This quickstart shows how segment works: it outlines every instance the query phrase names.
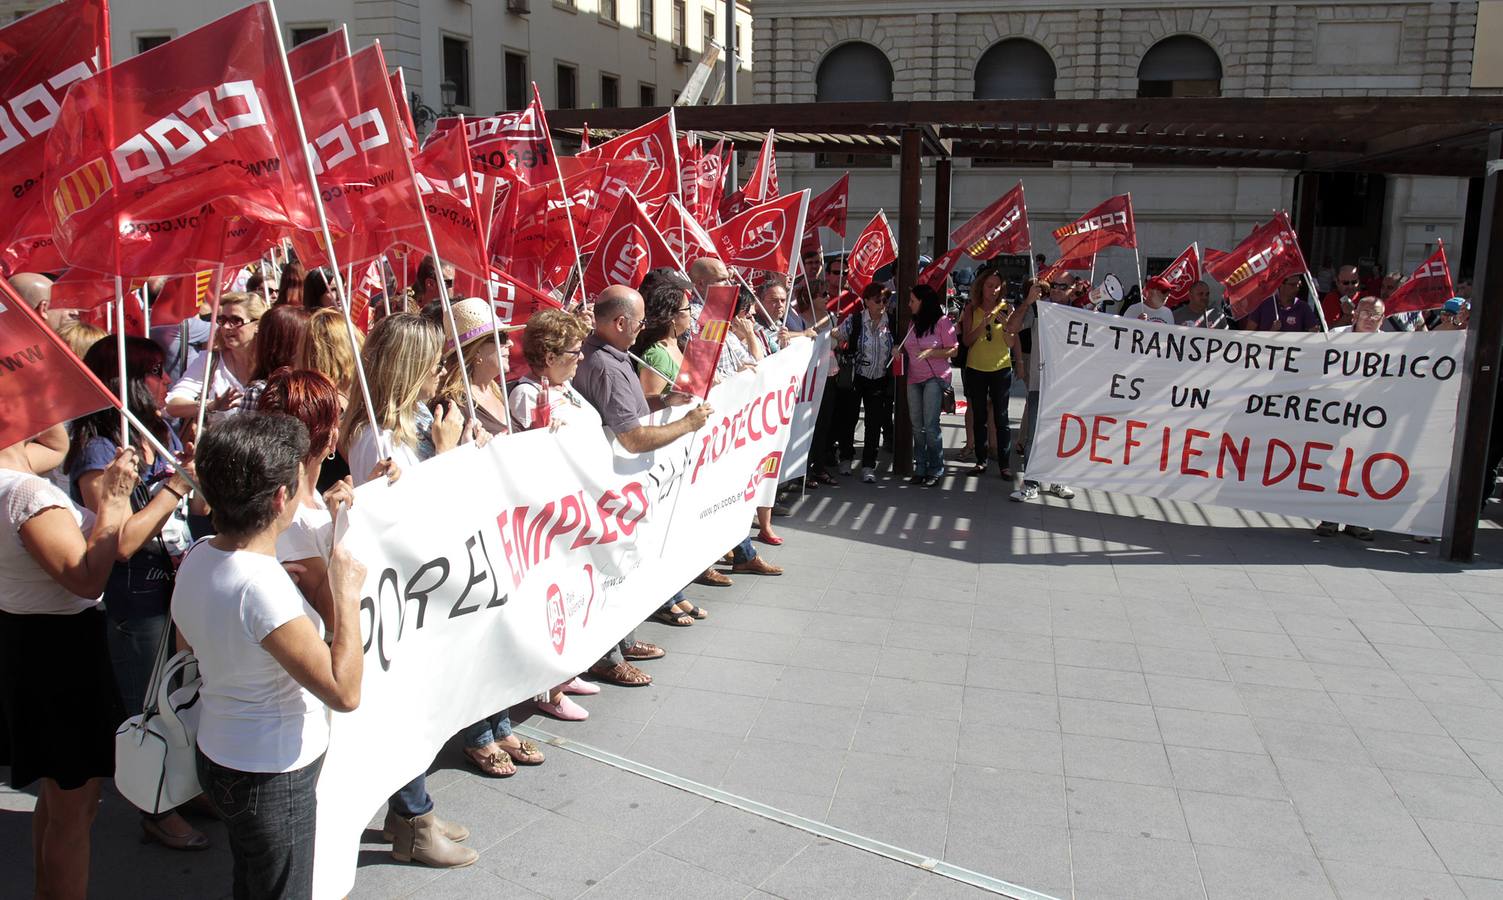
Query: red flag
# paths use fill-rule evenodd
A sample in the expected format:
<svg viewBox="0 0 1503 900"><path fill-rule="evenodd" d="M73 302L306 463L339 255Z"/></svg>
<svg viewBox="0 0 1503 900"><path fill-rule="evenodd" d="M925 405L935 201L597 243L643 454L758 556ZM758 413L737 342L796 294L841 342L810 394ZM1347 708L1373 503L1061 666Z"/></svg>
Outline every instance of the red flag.
<svg viewBox="0 0 1503 900"><path fill-rule="evenodd" d="M1201 279L1201 266L1197 244L1193 244L1155 277L1166 285L1168 300L1176 304L1188 297L1191 289Z"/></svg>
<svg viewBox="0 0 1503 900"><path fill-rule="evenodd" d="M370 324L370 305L376 293L385 293L387 289L382 260L378 258L367 266L364 274L356 285L351 286L352 298L350 306L350 313L353 323L363 333L369 332Z"/></svg>
<svg viewBox="0 0 1503 900"><path fill-rule="evenodd" d="M746 201L751 204L765 203L778 197L779 193L777 166L774 147L774 132L769 130L761 147L752 172L747 181L744 193Z"/></svg>
<svg viewBox="0 0 1503 900"><path fill-rule="evenodd" d="M1202 257L1204 266L1208 269L1212 264L1229 255L1228 251L1223 251L1213 248L1208 247L1203 250Z"/></svg>
<svg viewBox="0 0 1503 900"><path fill-rule="evenodd" d="M49 302L50 308L89 310L114 300L114 279L79 268L70 268L53 282ZM137 280L131 280L124 285L126 290L132 290L141 283Z"/></svg>
<svg viewBox="0 0 1503 900"><path fill-rule="evenodd" d="M424 148L412 161L418 188L440 257L445 262L474 275L488 272L480 213L475 202L473 171L464 128L454 128L428 141ZM427 248L427 238L419 226L404 234L403 239L414 246Z"/></svg>
<svg viewBox="0 0 1503 900"><path fill-rule="evenodd" d="M576 154L577 158L600 162L618 159L640 159L649 163L649 176L636 194L638 201L644 202L680 193L678 151L673 112L670 112L634 130Z"/></svg>
<svg viewBox="0 0 1503 900"><path fill-rule="evenodd" d="M942 290L946 280L961 256L966 255L964 247L955 247L941 255L938 259L934 260L918 277L918 282L927 285L936 290Z"/></svg>
<svg viewBox="0 0 1503 900"><path fill-rule="evenodd" d="M1441 307L1454 296L1454 289L1443 245L1438 240L1436 251L1423 263L1384 301L1385 314L1391 315L1402 312L1426 310Z"/></svg>
<svg viewBox="0 0 1503 900"><path fill-rule="evenodd" d="M28 304L21 299L4 279L0 279L0 374L0 446L9 446L38 434L57 424L118 404L117 400Z"/></svg>
<svg viewBox="0 0 1503 900"><path fill-rule="evenodd" d="M749 208L710 232L721 260L728 264L767 271L787 273L798 255L803 231L802 225L807 211L808 191L804 190Z"/></svg>
<svg viewBox="0 0 1503 900"><path fill-rule="evenodd" d="M736 285L716 285L708 288L706 298L690 340L683 353L683 358L674 385L675 390L703 399L711 388L717 364L735 311L739 290Z"/></svg>
<svg viewBox="0 0 1503 900"><path fill-rule="evenodd" d="M849 290L842 292L839 296L830 298L826 303L826 310L836 314L837 318L842 318L858 309L862 303L861 296Z"/></svg>
<svg viewBox="0 0 1503 900"><path fill-rule="evenodd" d="M225 285L215 285L213 270L202 270L191 274L170 278L164 285L151 308L153 326L177 324L184 320L198 315L202 308L214 306ZM236 272L227 270L224 278L233 283Z"/></svg>
<svg viewBox="0 0 1503 900"><path fill-rule="evenodd" d="M404 146L409 155L414 154L418 151L418 143L414 121L408 99L403 69L399 67L389 75L389 85L397 111L403 126L403 140Z"/></svg>
<svg viewBox="0 0 1503 900"><path fill-rule="evenodd" d="M51 224L43 198L44 171L50 166L46 156L47 134L56 121L61 102L71 83L90 77L110 60L108 14L105 0L68 0L39 10L0 29L0 96L9 99L8 109L0 109L0 168L13 182L0 196L0 266L7 275L22 271L53 271L66 266L54 244Z"/></svg>
<svg viewBox="0 0 1503 900"><path fill-rule="evenodd" d="M676 198L671 197L656 218L655 223L675 256L685 268L695 260L706 257L719 258L719 253L714 240Z"/></svg>
<svg viewBox="0 0 1503 900"><path fill-rule="evenodd" d="M477 162L495 168L511 168L525 185L536 185L557 180L557 172L545 111L533 85L534 96L526 107L516 112L476 118L448 117L439 119L428 139L428 144L463 121L472 155Z"/></svg>
<svg viewBox="0 0 1503 900"><path fill-rule="evenodd" d="M538 290L503 270L492 268L490 275L491 287L494 292L494 310L498 320L503 325L524 325L538 311L549 308L562 309L560 302L551 294ZM507 376L513 380L529 373L530 367L525 358L522 340L513 340L508 358Z"/></svg>
<svg viewBox="0 0 1503 900"><path fill-rule="evenodd" d="M966 253L978 261L987 261L1003 253L1020 254L1032 252L1022 181L1018 181L1016 186L951 233L949 237L951 245L963 248Z"/></svg>
<svg viewBox="0 0 1503 900"><path fill-rule="evenodd" d="M1211 260L1208 252L1206 272L1222 284L1232 318L1241 319L1269 297L1288 275L1306 272L1307 267L1294 232L1284 213L1277 213L1275 217L1257 228L1235 248L1224 256Z"/></svg>
<svg viewBox="0 0 1503 900"><path fill-rule="evenodd" d="M351 55L346 31L343 25L320 36L289 49L286 54L288 66L295 82L326 66Z"/></svg>
<svg viewBox="0 0 1503 900"><path fill-rule="evenodd" d="M617 284L637 286L649 270L660 266L679 267L672 251L649 217L642 205L633 195L627 194L616 210L583 273L586 294L592 297L609 286Z"/></svg>
<svg viewBox="0 0 1503 900"><path fill-rule="evenodd" d="M224 262L234 268L258 259L268 240L284 229L315 229L317 220L307 167L269 5L255 4L112 67L106 77L79 82L70 89L48 139L45 195L59 251L70 263L99 272L140 276L197 270Z"/></svg>
<svg viewBox="0 0 1503 900"><path fill-rule="evenodd" d="M390 92L382 50L378 42L322 68L295 84L338 261L343 266L364 264L378 257L402 236L422 233L422 215L407 155L400 141L401 122ZM293 239L300 260L308 267L331 264L320 232L297 232Z"/></svg>
<svg viewBox="0 0 1503 900"><path fill-rule="evenodd" d="M819 227L829 227L842 237L846 237L849 188L849 173L846 173L832 185L810 201L806 230L812 232Z"/></svg>
<svg viewBox="0 0 1503 900"><path fill-rule="evenodd" d="M1129 193L1110 198L1088 212L1075 221L1054 230L1053 235L1059 246L1061 257L1091 255L1106 247L1121 246L1131 248L1136 246L1134 219Z"/></svg>
<svg viewBox="0 0 1503 900"><path fill-rule="evenodd" d="M861 293L872 280L877 270L897 259L897 246L884 212L880 210L857 237L849 255L845 268L846 283L850 291L859 297Z"/></svg>
<svg viewBox="0 0 1503 900"><path fill-rule="evenodd" d="M1072 258L1061 258L1054 263L1037 272L1037 278L1042 281L1051 282L1071 271L1089 271L1093 266L1093 256Z"/></svg>
<svg viewBox="0 0 1503 900"><path fill-rule="evenodd" d="M586 151L590 149L591 145L588 123L585 123L582 130L579 149L581 151Z"/></svg>

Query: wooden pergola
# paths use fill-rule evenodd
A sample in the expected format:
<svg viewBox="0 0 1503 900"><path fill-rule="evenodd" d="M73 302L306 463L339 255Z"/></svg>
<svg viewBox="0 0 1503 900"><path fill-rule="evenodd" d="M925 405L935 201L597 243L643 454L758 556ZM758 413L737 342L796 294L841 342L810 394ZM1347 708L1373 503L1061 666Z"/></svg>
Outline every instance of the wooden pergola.
<svg viewBox="0 0 1503 900"><path fill-rule="evenodd" d="M948 250L952 158L978 157L1018 164L1076 161L1196 168L1264 168L1304 173L1361 172L1390 175L1485 177L1475 259L1473 315L1468 338L1442 556L1453 561L1471 561L1486 489L1488 444L1499 393L1499 366L1503 359L1503 168L1503 96L1369 97L1345 98L1265 98L909 101L842 103L759 104L675 108L678 127L711 139L725 138L744 150L758 147L769 128L776 131L779 151L870 154L900 157L898 290L905 297L917 279L921 206L921 171L925 157L935 158L933 254ZM662 107L548 111L555 134L580 134L587 122L595 141L638 126L666 112ZM896 435L895 468L905 474L912 462L906 440ZM1314 204L1305 204L1295 230L1308 236ZM896 426L907 429L906 395L899 390ZM907 318L906 304L897 305L901 319Z"/></svg>

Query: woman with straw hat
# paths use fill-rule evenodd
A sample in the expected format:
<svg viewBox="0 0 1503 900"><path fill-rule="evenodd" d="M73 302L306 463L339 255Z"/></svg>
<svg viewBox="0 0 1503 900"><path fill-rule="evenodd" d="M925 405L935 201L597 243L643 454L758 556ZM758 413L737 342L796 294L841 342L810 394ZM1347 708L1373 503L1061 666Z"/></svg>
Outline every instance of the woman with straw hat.
<svg viewBox="0 0 1503 900"><path fill-rule="evenodd" d="M467 298L451 304L459 340L457 351L452 336L446 327L444 364L445 374L440 383L436 399L449 403L454 410L467 410L464 394L464 378L460 368L461 361L467 372L473 393L476 419L480 427L494 436L511 432L504 384L508 354L511 343L509 333L522 326L499 326L488 302L481 298ZM499 331L500 353L494 334Z"/></svg>

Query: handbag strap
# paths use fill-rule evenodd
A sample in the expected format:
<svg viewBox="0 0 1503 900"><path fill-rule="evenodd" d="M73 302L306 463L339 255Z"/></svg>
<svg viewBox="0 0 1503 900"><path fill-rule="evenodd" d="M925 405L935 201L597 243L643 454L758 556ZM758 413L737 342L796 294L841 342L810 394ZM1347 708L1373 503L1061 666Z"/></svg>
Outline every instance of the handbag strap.
<svg viewBox="0 0 1503 900"><path fill-rule="evenodd" d="M146 688L144 697L143 718L150 718L158 713L158 697L160 685L172 653L175 631L170 618L163 625L162 634L159 640L157 653Z"/></svg>

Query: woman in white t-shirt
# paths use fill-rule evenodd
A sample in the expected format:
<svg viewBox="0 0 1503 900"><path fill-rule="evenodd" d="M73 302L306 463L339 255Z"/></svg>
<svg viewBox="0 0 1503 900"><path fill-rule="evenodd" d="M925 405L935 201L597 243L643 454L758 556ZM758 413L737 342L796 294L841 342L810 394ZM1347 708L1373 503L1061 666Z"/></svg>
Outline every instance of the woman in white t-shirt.
<svg viewBox="0 0 1503 900"><path fill-rule="evenodd" d="M41 778L33 824L36 897L83 898L87 892L91 826L99 803L102 781L114 771L114 731L124 717L113 676L100 600L116 559L121 531L132 513L130 497L137 480L137 456L132 448L119 449L101 476L97 515L78 508L59 487L37 474L58 466L68 448L67 431L59 424L34 438L0 449L0 505L8 532L0 538L0 739L0 765L10 766L10 786L21 789Z"/></svg>
<svg viewBox="0 0 1503 900"><path fill-rule="evenodd" d="M179 568L171 611L182 641L194 651L202 679L196 767L206 798L229 829L235 897L311 897L317 778L328 742L328 708L346 712L358 706L363 662L358 606L365 569L336 543L327 567L333 602L322 624L276 558L276 542L297 511L296 495L309 445L307 429L290 415L266 414L228 417L206 432L195 453L197 473L218 534L193 546Z"/></svg>
<svg viewBox="0 0 1503 900"><path fill-rule="evenodd" d="M214 330L212 361L212 371L207 371L211 354L201 354L194 359L168 393L165 409L168 415L189 421L195 421L200 397L207 387L206 409L215 419L238 406L253 376L256 363L255 344L260 319L267 309L264 297L247 293L225 293L221 299Z"/></svg>

